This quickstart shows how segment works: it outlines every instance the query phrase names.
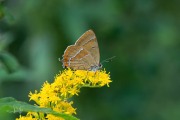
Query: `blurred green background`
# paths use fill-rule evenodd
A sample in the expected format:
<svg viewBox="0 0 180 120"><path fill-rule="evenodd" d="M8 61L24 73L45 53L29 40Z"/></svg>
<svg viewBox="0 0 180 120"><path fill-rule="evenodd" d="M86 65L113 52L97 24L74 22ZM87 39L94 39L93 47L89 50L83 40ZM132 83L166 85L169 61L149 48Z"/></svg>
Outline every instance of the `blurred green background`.
<svg viewBox="0 0 180 120"><path fill-rule="evenodd" d="M97 37L100 49L101 61L113 56L117 57L111 62L102 64L106 70L111 73L112 82L109 87L98 88L94 89L90 88L83 88L78 96L73 97L74 105L77 109L77 117L83 120L180 120L180 27L180 0L87 0L51 0L0 0L0 97L6 97L11 96L19 100L28 102L28 95L29 91L39 90L43 82L47 80L52 83L54 76L63 69L57 58L62 58L62 55L67 46L73 44L87 29L93 29ZM8 113L0 111L0 119L5 120L10 120L14 119L20 114Z"/></svg>

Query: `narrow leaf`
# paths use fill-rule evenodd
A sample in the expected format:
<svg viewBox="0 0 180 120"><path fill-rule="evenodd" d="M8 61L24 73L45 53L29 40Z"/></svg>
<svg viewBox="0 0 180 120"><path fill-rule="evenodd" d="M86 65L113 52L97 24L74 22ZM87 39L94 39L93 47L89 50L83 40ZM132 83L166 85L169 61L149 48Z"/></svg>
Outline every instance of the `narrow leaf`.
<svg viewBox="0 0 180 120"><path fill-rule="evenodd" d="M5 98L1 98L0 101L0 109L3 109L10 112L21 112L19 113L24 112L41 112L49 114L53 114L53 115L61 117L65 119L66 120L80 120L76 118L76 117L62 113L60 113L56 112L49 108L41 108L37 106L31 105L27 103L19 101L18 101L15 99L11 97L7 97Z"/></svg>

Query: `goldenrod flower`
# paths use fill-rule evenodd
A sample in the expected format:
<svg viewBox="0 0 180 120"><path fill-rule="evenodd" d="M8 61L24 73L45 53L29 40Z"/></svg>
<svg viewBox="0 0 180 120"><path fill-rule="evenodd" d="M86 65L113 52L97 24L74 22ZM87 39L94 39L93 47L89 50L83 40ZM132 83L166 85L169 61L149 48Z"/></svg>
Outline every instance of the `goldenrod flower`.
<svg viewBox="0 0 180 120"><path fill-rule="evenodd" d="M76 114L76 108L72 108L73 102L68 99L75 95L78 95L80 91L80 88L85 87L101 87L105 85L109 87L109 83L111 82L110 78L109 73L107 74L105 70L100 70L95 72L93 71L78 70L74 71L70 69L66 69L55 76L55 79L53 83L49 83L46 81L39 92L36 89L34 93L30 92L29 94L30 100L35 102L37 106L39 106L43 108L50 108L55 111L57 112L71 115ZM26 116L19 116L21 117L15 120L33 120L40 119L59 120L65 120L62 118L58 117L51 114L40 113L34 112L28 112Z"/></svg>
<svg viewBox="0 0 180 120"><path fill-rule="evenodd" d="M63 118L57 117L53 115L49 114L45 117L49 120L65 120Z"/></svg>
<svg viewBox="0 0 180 120"><path fill-rule="evenodd" d="M39 120L36 118L31 117L33 116L29 116L28 114L25 116L21 116L21 114L19 118L16 118L16 120Z"/></svg>

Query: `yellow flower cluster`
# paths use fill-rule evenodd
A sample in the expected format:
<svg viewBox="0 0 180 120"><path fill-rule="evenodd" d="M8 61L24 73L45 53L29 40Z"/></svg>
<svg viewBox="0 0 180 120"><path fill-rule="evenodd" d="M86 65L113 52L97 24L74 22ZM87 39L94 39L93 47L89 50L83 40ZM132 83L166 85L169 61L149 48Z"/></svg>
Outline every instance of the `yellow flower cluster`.
<svg viewBox="0 0 180 120"><path fill-rule="evenodd" d="M37 105L43 108L50 108L54 111L61 113L72 115L72 114L76 114L76 109L72 107L73 102L71 100L69 103L69 98L73 96L78 94L80 92L80 88L85 87L101 87L105 85L109 86L110 81L111 82L109 74L107 74L105 70L95 71L97 72L92 71L78 70L74 71L70 69L67 69L63 71L63 72L56 75L55 78L54 82L50 84L46 81L43 85L40 91L41 92L35 91L34 93L30 92L29 96L31 100L35 101ZM53 115L49 114L33 112L28 112L26 116L20 116L20 118L15 119L18 120L36 120L40 119L57 120L64 120L63 118L57 117Z"/></svg>

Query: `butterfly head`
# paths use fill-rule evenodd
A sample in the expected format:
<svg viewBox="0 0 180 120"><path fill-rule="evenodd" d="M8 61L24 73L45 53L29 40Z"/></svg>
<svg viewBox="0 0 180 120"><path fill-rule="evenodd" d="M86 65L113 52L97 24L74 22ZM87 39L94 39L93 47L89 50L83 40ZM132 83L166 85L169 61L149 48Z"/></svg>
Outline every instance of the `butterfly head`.
<svg viewBox="0 0 180 120"><path fill-rule="evenodd" d="M88 70L92 71L96 71L102 68L102 64L100 63L99 65L91 66L92 67Z"/></svg>

